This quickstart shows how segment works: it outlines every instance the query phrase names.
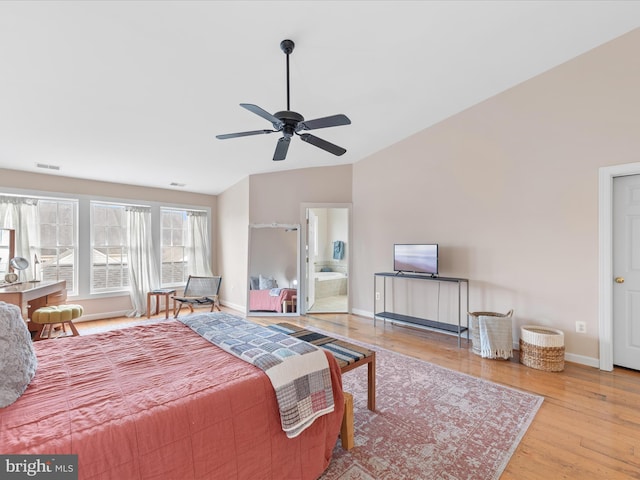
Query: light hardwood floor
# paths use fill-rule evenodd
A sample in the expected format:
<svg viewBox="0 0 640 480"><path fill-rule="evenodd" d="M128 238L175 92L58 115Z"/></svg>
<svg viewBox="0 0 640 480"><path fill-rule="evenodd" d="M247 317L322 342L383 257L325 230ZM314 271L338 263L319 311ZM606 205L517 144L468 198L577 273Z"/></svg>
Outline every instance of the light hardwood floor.
<svg viewBox="0 0 640 480"><path fill-rule="evenodd" d="M640 479L640 372L617 368L612 372L604 372L594 368L566 362L564 371L556 373L539 371L521 365L516 358L507 361L483 359L472 353L463 339L462 349L457 347L457 338L439 333L391 325L378 321L375 329L373 319L347 314L312 314L298 317L250 317L255 321L265 324L285 321L305 326L311 326L419 358L432 363L514 388L543 396L544 402L501 477L504 480L552 479ZM77 323L80 333L96 326L125 327L132 319L117 319ZM222 308L232 313L239 312Z"/></svg>

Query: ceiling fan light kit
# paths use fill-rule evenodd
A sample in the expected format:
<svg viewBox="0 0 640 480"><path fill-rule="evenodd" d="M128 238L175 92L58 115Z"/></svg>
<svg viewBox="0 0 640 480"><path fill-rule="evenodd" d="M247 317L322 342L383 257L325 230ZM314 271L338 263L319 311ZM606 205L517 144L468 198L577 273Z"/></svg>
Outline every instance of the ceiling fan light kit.
<svg viewBox="0 0 640 480"><path fill-rule="evenodd" d="M279 132L283 135L278 141L273 157L273 161L280 161L286 158L291 138L295 135L299 136L303 141L337 156L343 155L347 150L313 135L299 132L351 124L350 119L345 115L339 114L306 121L302 115L290 109L290 90L289 57L296 46L292 40L287 39L280 42L280 47L286 56L287 92L287 109L271 114L257 105L241 103L240 106L270 122L273 126L273 130L258 130L227 134L217 135L218 140Z"/></svg>

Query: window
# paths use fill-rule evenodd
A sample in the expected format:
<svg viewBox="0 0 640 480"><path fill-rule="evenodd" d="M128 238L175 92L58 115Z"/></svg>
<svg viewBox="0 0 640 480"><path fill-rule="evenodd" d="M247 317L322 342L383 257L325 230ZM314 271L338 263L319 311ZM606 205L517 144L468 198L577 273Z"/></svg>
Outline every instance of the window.
<svg viewBox="0 0 640 480"><path fill-rule="evenodd" d="M82 195L71 198L37 195L35 191L15 195L0 192L0 225L15 230L16 239L29 239L27 248L16 241L15 255L27 257L32 267L28 274L46 282L65 280L68 295L88 299L92 295L106 296L125 295L131 288L129 269L132 257L128 249L128 230L131 208L137 208L126 200L101 198L97 199ZM150 212L153 255L149 259L161 274L161 287L173 287L185 284L189 273L196 275L210 275L209 210L205 207L201 209L147 202L145 206ZM8 270L9 252L7 234L0 230L0 273Z"/></svg>
<svg viewBox="0 0 640 480"><path fill-rule="evenodd" d="M125 206L121 205L95 202L91 202L91 292L96 293L127 290L129 283L127 251L127 239Z"/></svg>
<svg viewBox="0 0 640 480"><path fill-rule="evenodd" d="M161 213L161 282L163 286L182 284L186 282L188 274L187 261L187 211L174 209L162 208Z"/></svg>
<svg viewBox="0 0 640 480"><path fill-rule="evenodd" d="M39 199L38 204L40 243L39 276L44 281L66 280L67 291L71 294L77 294L78 257L77 234L77 220L78 202L71 200Z"/></svg>

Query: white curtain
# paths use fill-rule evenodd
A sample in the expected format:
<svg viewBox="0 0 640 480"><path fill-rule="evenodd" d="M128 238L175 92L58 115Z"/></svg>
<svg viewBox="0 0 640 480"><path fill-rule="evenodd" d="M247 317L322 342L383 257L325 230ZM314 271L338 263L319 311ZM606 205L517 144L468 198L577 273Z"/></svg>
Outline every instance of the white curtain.
<svg viewBox="0 0 640 480"><path fill-rule="evenodd" d="M134 309L127 316L138 317L146 314L146 292L159 288L160 284L154 246L152 241L151 218L151 209L147 207L130 206L126 208L127 222L127 241L130 281L130 291L131 299Z"/></svg>
<svg viewBox="0 0 640 480"><path fill-rule="evenodd" d="M33 198L6 196L0 196L0 228L15 229L16 244L15 251L15 257L25 257L29 262L29 267L21 272L18 271L21 281L26 281L35 279L36 271L35 256L40 257L39 247L40 243L40 239L38 205L38 200ZM3 259L3 265L11 259Z"/></svg>
<svg viewBox="0 0 640 480"><path fill-rule="evenodd" d="M206 212L198 211L187 211L187 268L188 274L196 276L212 276L211 263L210 247L207 216Z"/></svg>

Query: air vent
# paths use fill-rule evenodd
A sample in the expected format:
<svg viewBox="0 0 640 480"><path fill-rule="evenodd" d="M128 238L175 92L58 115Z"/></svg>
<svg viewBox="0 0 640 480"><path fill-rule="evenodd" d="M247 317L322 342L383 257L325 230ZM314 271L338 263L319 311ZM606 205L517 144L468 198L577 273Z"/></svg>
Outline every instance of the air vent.
<svg viewBox="0 0 640 480"><path fill-rule="evenodd" d="M177 187L185 187L186 185L186 184L174 182L172 182L171 181L170 186Z"/></svg>
<svg viewBox="0 0 640 480"><path fill-rule="evenodd" d="M36 165L38 168L54 170L60 170L60 166L56 165L45 164L41 163L37 163Z"/></svg>

